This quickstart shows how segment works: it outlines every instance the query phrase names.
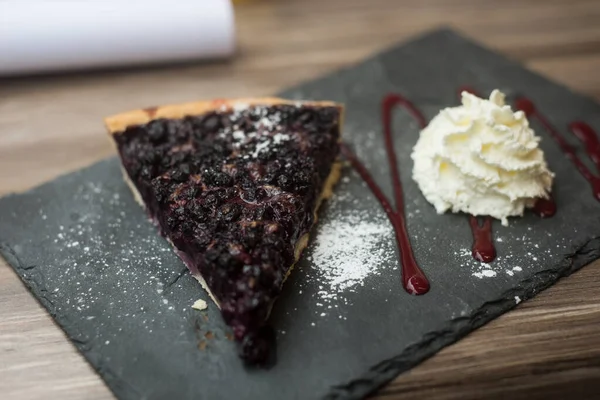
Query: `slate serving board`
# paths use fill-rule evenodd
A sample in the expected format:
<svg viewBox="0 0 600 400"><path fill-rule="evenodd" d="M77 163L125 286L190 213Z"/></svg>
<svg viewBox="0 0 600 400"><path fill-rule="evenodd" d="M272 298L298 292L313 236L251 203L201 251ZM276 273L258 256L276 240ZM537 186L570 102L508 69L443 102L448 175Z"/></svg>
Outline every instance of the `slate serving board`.
<svg viewBox="0 0 600 400"><path fill-rule="evenodd" d="M556 176L554 195L560 211L554 218L542 220L530 214L503 227L495 221L494 232L499 258L488 267L470 259L471 235L465 215L436 215L409 176L413 165L409 155L418 135L418 127L406 113L399 111L394 114L395 141L405 193L408 227L418 262L433 283L429 294L415 298L402 291L392 230L384 230L372 245L383 258L375 271L353 287L333 293L321 266L314 265L320 235L337 227L336 221L352 212L380 224L386 219L379 205L355 173L347 169L333 200L324 206L318 228L300 266L294 272L270 319L278 334L278 363L269 370L245 369L236 356L235 347L213 303L205 312L189 308L197 298L209 299L134 202L120 175L118 161L114 157L19 195L12 195L0 200L0 251L119 399L255 399L349 399L360 398L476 328L538 293L560 278L600 257L600 204L592 196L587 184L540 126L533 124L543 139L541 145ZM391 198L388 166L383 157L379 103L385 93L397 91L411 98L429 119L444 107L457 104L457 87L467 84L486 94L498 87L510 95L527 93L559 128L571 121L579 118L600 129L600 106L444 29L387 51L357 65L286 91L281 95L294 99L329 99L346 103L347 109L344 135Z"/></svg>

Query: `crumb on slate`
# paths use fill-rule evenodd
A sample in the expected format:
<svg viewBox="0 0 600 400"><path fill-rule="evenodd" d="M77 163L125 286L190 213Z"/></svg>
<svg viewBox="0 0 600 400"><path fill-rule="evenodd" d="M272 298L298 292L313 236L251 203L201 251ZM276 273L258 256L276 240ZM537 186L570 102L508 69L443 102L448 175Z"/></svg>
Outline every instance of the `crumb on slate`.
<svg viewBox="0 0 600 400"><path fill-rule="evenodd" d="M198 299L193 303L192 308L198 310L203 310L207 309L207 305L206 301L202 300L203 299Z"/></svg>

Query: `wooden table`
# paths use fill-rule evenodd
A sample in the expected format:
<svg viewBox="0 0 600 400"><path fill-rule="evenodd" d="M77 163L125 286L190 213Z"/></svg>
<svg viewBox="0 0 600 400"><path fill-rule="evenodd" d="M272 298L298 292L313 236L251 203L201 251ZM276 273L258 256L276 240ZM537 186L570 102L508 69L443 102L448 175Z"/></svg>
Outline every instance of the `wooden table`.
<svg viewBox="0 0 600 400"><path fill-rule="evenodd" d="M232 62L8 80L0 80L0 194L20 191L113 154L100 120L107 114L148 105L185 101L200 98L270 94L282 88L354 62L393 43L439 25L449 25L491 47L525 63L530 68L600 101L600 0L503 0L267 0L242 2L237 13L240 54ZM491 398L536 399L600 398L600 263L595 263L498 319L399 378L379 393L379 399L470 399ZM111 399L110 392L4 262L0 260L0 398L9 399Z"/></svg>

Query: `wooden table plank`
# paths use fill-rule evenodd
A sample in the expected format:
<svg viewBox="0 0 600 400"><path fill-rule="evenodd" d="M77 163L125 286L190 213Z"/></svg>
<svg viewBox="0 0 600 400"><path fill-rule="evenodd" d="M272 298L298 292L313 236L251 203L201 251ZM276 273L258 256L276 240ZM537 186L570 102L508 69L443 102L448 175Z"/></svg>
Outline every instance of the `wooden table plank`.
<svg viewBox="0 0 600 400"><path fill-rule="evenodd" d="M237 19L240 52L234 61L158 68L0 80L0 194L24 190L68 171L88 165L113 153L104 135L101 117L129 108L203 98L267 94L349 64L415 34L442 25L451 26L493 48L525 63L528 67L600 101L600 2L596 0L553 1L549 0L265 0L247 1L238 8ZM489 398L536 399L591 398L593 392L600 397L600 288L600 266L597 262L491 323L394 381L376 397L383 399L472 399ZM111 399L111 393L18 280L16 274L0 260L0 394L6 399Z"/></svg>

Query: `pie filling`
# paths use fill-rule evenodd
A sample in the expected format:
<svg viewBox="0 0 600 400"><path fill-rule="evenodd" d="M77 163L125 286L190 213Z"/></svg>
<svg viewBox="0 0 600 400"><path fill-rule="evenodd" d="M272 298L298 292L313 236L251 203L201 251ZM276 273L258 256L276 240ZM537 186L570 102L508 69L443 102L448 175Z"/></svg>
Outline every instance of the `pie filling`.
<svg viewBox="0 0 600 400"><path fill-rule="evenodd" d="M295 252L306 244L306 236L315 220L315 212L323 196L331 187L339 175L336 163L339 147L341 108L334 106L323 106L300 103L296 105L237 105L199 115L175 119L157 119L142 125L133 125L114 135L125 171L163 235L171 242L192 273L202 277L221 309L224 320L232 328L235 338L240 344L240 355L250 363L260 363L266 360L273 334L266 328L265 321L288 273L297 259Z"/></svg>

